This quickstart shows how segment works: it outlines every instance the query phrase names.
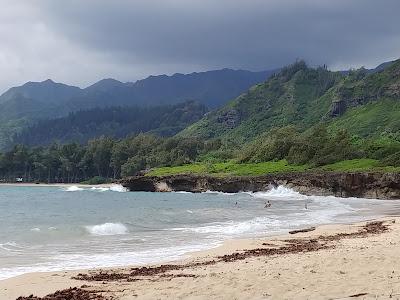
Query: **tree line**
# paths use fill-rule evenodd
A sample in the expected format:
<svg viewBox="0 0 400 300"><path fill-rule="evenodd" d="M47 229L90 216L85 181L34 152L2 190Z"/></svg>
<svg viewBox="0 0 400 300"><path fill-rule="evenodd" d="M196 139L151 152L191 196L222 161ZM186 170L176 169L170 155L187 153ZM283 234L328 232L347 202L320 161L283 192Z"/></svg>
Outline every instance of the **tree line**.
<svg viewBox="0 0 400 300"><path fill-rule="evenodd" d="M23 144L31 146L49 145L56 141L63 144L72 142L85 143L89 140L103 135L118 138L123 138L130 135L147 132L162 136L172 136L203 117L207 110L205 106L195 101L189 101L172 105L162 105L151 107L118 107L96 108L69 113L67 116L55 119L41 120L34 124L22 130L12 138L15 144Z"/></svg>
<svg viewBox="0 0 400 300"><path fill-rule="evenodd" d="M362 158L367 158L379 160L382 166L400 166L400 142L396 137L384 135L368 138L362 138L350 134L346 129L342 129L334 131L329 130L326 124L321 123L303 132L298 131L294 126L288 126L280 128L275 128L268 132L263 134L239 151L237 158L239 162L261 162L285 159L291 164L298 165L308 164L312 166L317 167L341 161Z"/></svg>
<svg viewBox="0 0 400 300"><path fill-rule="evenodd" d="M59 144L55 143L46 147L29 147L22 145L16 145L10 151L0 154L0 180L12 182L19 178L29 182L61 182L65 183L80 182L94 178L98 180L116 179L141 173L151 168L162 166L175 166L198 162L218 162L233 160L239 163L254 162L262 162L286 159L290 164L320 166L340 161L358 158L371 158L380 160L382 165L400 166L400 141L387 137L382 137L370 139L362 139L351 135L345 130L331 132L325 125L320 124L302 133L292 126L275 128L261 135L249 144L241 145L233 141L217 139L209 140L204 140L196 138L164 137L148 134L141 134L123 139L115 139L104 136L90 140L87 144L83 145L77 143Z"/></svg>
<svg viewBox="0 0 400 300"><path fill-rule="evenodd" d="M200 154L213 150L215 142L208 142L190 138L182 139L174 137L164 138L148 134L140 134L133 137L118 140L104 136L90 140L85 146L77 143L59 144L53 144L47 147L29 147L22 145L16 145L10 151L0 154L0 177L2 181L14 182L18 177L28 182L45 182L52 183L61 182L65 183L80 182L96 177L114 179L137 174L139 171L158 166L170 166L184 164L195 161Z"/></svg>

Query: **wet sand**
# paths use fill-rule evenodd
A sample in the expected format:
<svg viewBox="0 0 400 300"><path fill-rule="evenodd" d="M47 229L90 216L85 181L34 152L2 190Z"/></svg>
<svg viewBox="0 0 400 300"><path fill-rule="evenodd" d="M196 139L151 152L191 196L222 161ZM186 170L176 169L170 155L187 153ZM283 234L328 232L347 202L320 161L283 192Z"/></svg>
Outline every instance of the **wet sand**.
<svg viewBox="0 0 400 300"><path fill-rule="evenodd" d="M93 270L27 274L6 280L0 281L0 300L15 299L19 296L28 296L32 294L41 297L59 291L59 296L74 295L80 299L244 299L400 299L400 293L400 217L384 218L378 222L367 222L349 225L333 225L321 226L308 232L259 239L227 241L223 246L207 251L195 253L188 259L167 264L144 267L133 267ZM78 289L68 290L71 286Z"/></svg>

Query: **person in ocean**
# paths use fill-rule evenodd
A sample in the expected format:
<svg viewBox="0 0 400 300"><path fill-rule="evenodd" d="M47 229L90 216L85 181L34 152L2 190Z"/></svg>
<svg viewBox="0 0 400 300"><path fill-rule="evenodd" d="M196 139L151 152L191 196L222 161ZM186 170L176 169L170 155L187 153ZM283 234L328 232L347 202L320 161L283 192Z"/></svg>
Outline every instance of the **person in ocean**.
<svg viewBox="0 0 400 300"><path fill-rule="evenodd" d="M306 200L305 202L305 209L307 210L308 209L307 202Z"/></svg>
<svg viewBox="0 0 400 300"><path fill-rule="evenodd" d="M269 200L268 200L266 204L265 202L265 207L263 208L267 208L271 207L272 204L271 204Z"/></svg>

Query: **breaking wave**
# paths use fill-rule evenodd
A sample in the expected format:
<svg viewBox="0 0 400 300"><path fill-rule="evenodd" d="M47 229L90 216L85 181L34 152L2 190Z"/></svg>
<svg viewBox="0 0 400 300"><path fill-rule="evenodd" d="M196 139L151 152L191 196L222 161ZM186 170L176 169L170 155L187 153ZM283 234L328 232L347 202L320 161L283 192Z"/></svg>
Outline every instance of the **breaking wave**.
<svg viewBox="0 0 400 300"><path fill-rule="evenodd" d="M128 191L127 188L123 187L122 185L114 184L110 186L109 189L110 191L119 192L126 192Z"/></svg>
<svg viewBox="0 0 400 300"><path fill-rule="evenodd" d="M97 225L90 226L86 226L87 231L91 234L94 235L99 236L120 235L127 234L128 232L128 228L124 225L120 223L106 223Z"/></svg>
<svg viewBox="0 0 400 300"><path fill-rule="evenodd" d="M84 189L78 186L70 186L66 188L65 187L65 191L70 192L80 191L84 190Z"/></svg>
<svg viewBox="0 0 400 300"><path fill-rule="evenodd" d="M116 184L112 184L112 185L108 187L106 186L97 186L88 188L84 188L79 186L70 186L66 188L63 189L63 190L68 192L85 191L104 192L108 191L119 192L127 192L128 190L124 187L122 185Z"/></svg>
<svg viewBox="0 0 400 300"><path fill-rule="evenodd" d="M294 199L292 198L301 199L305 199L308 197L297 192L292 189L284 186L279 186L277 187L265 192L253 192L247 193L250 195L256 198L263 198L267 199L272 198L289 198Z"/></svg>

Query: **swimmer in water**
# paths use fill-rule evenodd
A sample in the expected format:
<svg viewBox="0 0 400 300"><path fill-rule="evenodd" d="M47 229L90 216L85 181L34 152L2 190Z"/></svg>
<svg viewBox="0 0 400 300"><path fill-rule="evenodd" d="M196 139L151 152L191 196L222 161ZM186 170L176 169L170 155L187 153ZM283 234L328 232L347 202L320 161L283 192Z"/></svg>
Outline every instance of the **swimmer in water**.
<svg viewBox="0 0 400 300"><path fill-rule="evenodd" d="M268 200L266 204L265 202L265 207L263 208L267 208L271 207L272 204L271 204L269 200Z"/></svg>

